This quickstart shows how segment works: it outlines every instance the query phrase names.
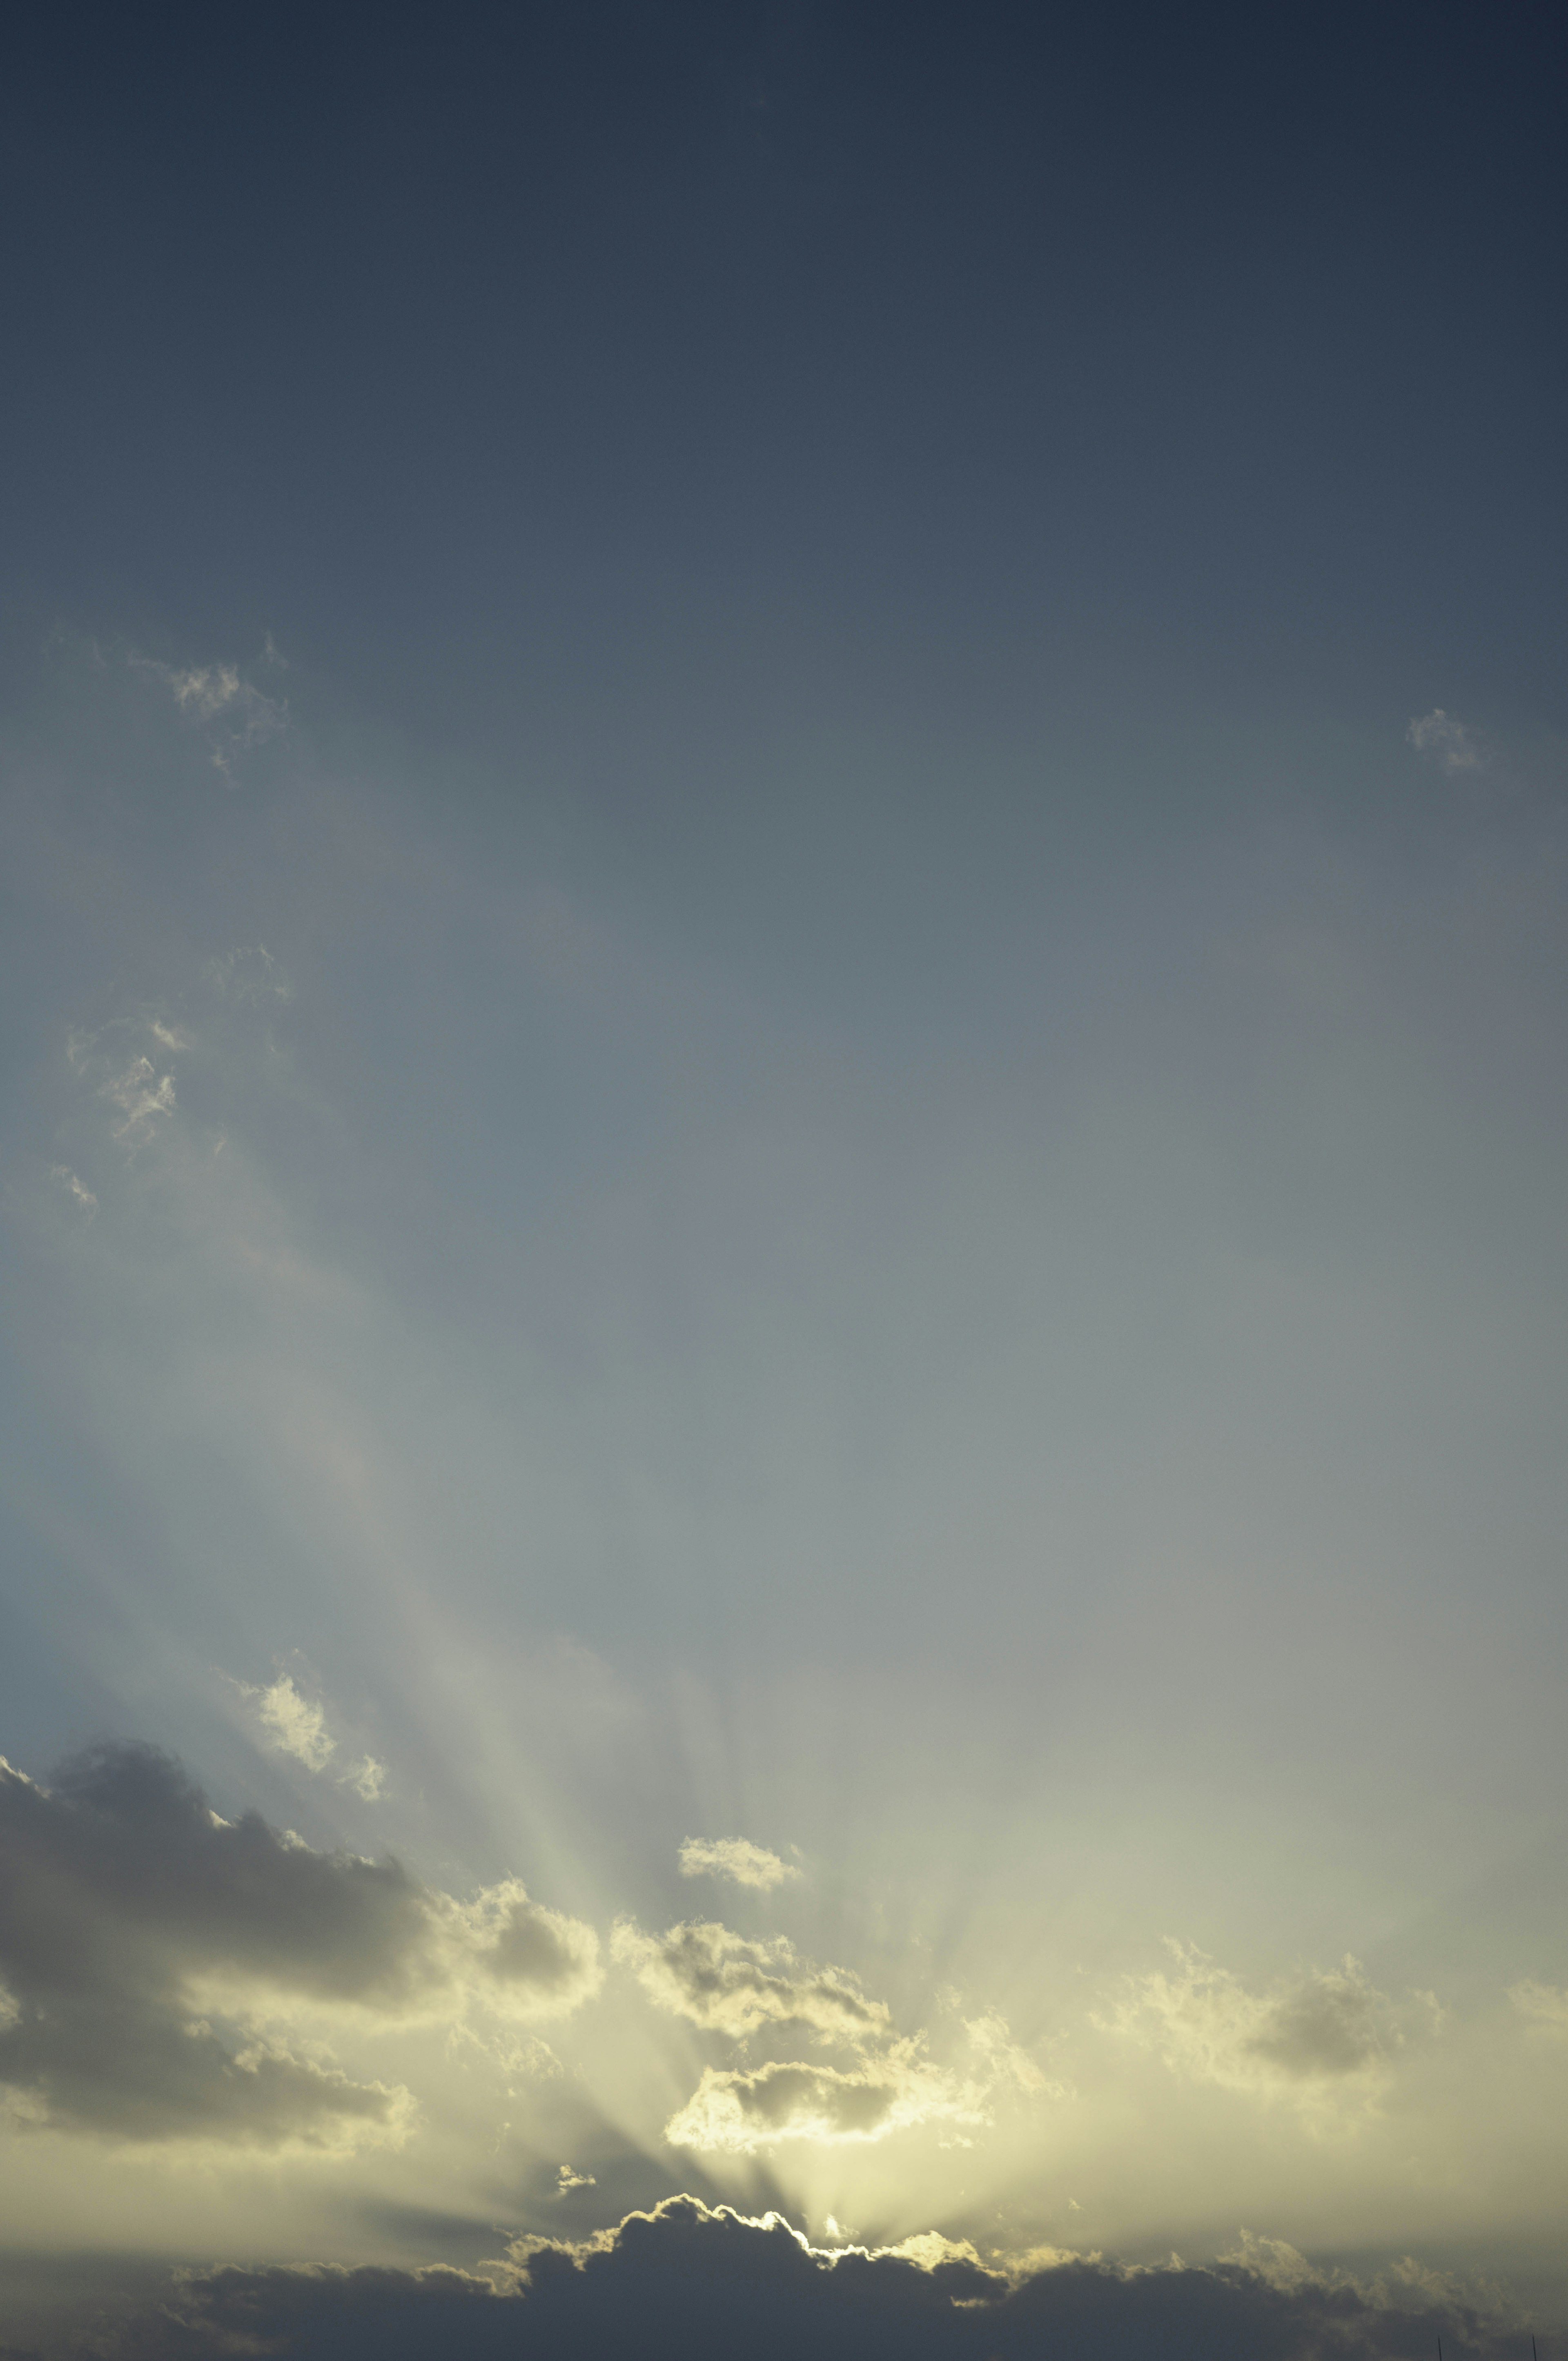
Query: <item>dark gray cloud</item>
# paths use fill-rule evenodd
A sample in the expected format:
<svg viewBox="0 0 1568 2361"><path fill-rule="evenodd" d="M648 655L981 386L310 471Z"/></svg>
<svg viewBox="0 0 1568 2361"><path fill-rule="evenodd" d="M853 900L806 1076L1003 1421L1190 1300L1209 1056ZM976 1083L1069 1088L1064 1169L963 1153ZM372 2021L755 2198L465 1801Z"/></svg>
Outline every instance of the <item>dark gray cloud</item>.
<svg viewBox="0 0 1568 2361"><path fill-rule="evenodd" d="M1015 2278L984 2267L970 2249L949 2247L934 2265L894 2251L815 2252L777 2215L754 2222L680 2195L582 2244L521 2241L496 2283L449 2270L224 2268L178 2284L168 2306L136 2322L115 2350L127 2361L162 2361L184 2355L290 2356L290 2361L461 2361L461 2356L541 2352L558 2361L595 2361L625 2352L696 2361L743 2352L760 2361L812 2353L820 2361L1079 2361L1086 2351L1155 2353L1164 2361L1402 2361L1433 2353L1438 2336L1455 2361L1529 2361L1529 2335L1412 2281L1371 2289L1317 2276L1292 2256L1286 2269L1239 2262L1135 2269L1077 2258Z"/></svg>
<svg viewBox="0 0 1568 2361"><path fill-rule="evenodd" d="M397 1861L317 1851L250 1813L225 1822L174 1760L148 1746L94 1748L66 1765L46 1789L0 1761L0 2077L18 2120L149 2140L179 2137L337 2143L368 2131L395 2132L409 2112L408 2093L348 2077L257 2030L294 2004L383 2016L458 2013L472 1995L506 2013L548 2014L574 2004L598 1976L593 1931L539 1906L512 1881L465 1905L422 1886Z"/></svg>

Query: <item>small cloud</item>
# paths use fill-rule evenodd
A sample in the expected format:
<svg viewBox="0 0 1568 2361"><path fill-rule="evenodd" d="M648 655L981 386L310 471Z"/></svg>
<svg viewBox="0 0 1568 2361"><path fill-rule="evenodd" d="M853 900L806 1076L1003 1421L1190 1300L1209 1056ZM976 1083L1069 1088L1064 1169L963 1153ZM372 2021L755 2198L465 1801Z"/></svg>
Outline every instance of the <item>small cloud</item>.
<svg viewBox="0 0 1568 2361"><path fill-rule="evenodd" d="M344 1784L350 1785L367 1802L378 1801L385 1794L388 1776L387 1766L367 1753L357 1765L343 1775Z"/></svg>
<svg viewBox="0 0 1568 2361"><path fill-rule="evenodd" d="M688 1838L681 1845L678 1857L681 1874L688 1879L704 1874L728 1878L740 1885L766 1892L785 1882L801 1879L803 1872L768 1850L741 1838L713 1839Z"/></svg>
<svg viewBox="0 0 1568 2361"><path fill-rule="evenodd" d="M287 702L267 697L232 664L179 667L133 654L130 664L166 686L183 719L209 731L211 761L220 773L228 775L234 761L289 727ZM269 640L263 653L269 661L280 662Z"/></svg>
<svg viewBox="0 0 1568 2361"><path fill-rule="evenodd" d="M1410 719L1406 733L1408 741L1419 752L1429 754L1448 773L1474 772L1484 768L1488 757L1484 744L1469 727L1440 708L1423 717Z"/></svg>
<svg viewBox="0 0 1568 2361"><path fill-rule="evenodd" d="M205 972L210 983L227 996L243 1004L256 1005L270 1000L290 998L291 988L280 974L275 960L263 945L244 947L208 961Z"/></svg>
<svg viewBox="0 0 1568 2361"><path fill-rule="evenodd" d="M570 2165L565 2163L560 2166L554 2194L560 2198L576 2190L597 2187L595 2176L577 2174Z"/></svg>
<svg viewBox="0 0 1568 2361"><path fill-rule="evenodd" d="M91 1219L98 1209L98 1201L95 1194L68 1167L56 1165L50 1168L51 1176L65 1191L87 1219Z"/></svg>
<svg viewBox="0 0 1568 2361"><path fill-rule="evenodd" d="M276 1751L291 1756L314 1773L324 1770L337 1744L327 1730L324 1708L301 1694L291 1675L284 1673L265 1688L244 1683L233 1684L251 1704L268 1743Z"/></svg>
<svg viewBox="0 0 1568 2361"><path fill-rule="evenodd" d="M186 1051L194 1046L193 1037L180 1027L169 1026L157 1018L150 1020L149 1028L154 1038L163 1049L172 1053Z"/></svg>
<svg viewBox="0 0 1568 2361"><path fill-rule="evenodd" d="M661 1936L647 1936L630 1921L623 1920L612 1930L611 1953L619 1962L630 1967L646 1994L656 2005L701 2026L740 2040L767 2023L806 2025L818 2040L854 2045L883 2037L892 2028L886 2004L867 1997L852 1971L831 1966L818 1968L800 1960L785 1938L753 1941L715 1922L680 1924Z"/></svg>
<svg viewBox="0 0 1568 2361"><path fill-rule="evenodd" d="M149 1059L140 1055L118 1074L112 1077L101 1086L100 1094L122 1110L122 1120L112 1127L116 1139L134 1142L147 1137L156 1117L173 1113L176 1104L173 1075L159 1075Z"/></svg>
<svg viewBox="0 0 1568 2361"><path fill-rule="evenodd" d="M1391 2059L1406 2036L1388 1999L1367 1982L1358 1961L1347 1955L1339 1969L1311 1971L1299 1981L1258 1993L1195 1948L1169 1939L1177 1971L1125 1979L1122 2000L1111 2013L1091 2018L1098 2026L1158 2050L1168 2067L1186 2079L1289 2102L1310 2113L1374 2101L1387 2081Z"/></svg>
<svg viewBox="0 0 1568 2361"><path fill-rule="evenodd" d="M1515 2010L1525 2018L1532 2030L1563 2037L1568 2035L1568 1991L1527 1978L1509 1988L1508 1996Z"/></svg>

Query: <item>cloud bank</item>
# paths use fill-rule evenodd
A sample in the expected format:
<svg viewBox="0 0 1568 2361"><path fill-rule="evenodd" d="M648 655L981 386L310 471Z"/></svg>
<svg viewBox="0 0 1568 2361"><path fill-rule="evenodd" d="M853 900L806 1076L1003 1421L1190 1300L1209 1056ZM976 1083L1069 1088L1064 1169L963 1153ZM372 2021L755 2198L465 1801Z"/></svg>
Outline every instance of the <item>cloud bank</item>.
<svg viewBox="0 0 1568 2361"><path fill-rule="evenodd" d="M632 2351L653 2361L717 2361L742 2352L759 2361L1077 2361L1091 2351L1157 2354L1165 2361L1397 2361L1442 2349L1459 2361L1529 2361L1529 2336L1464 2303L1410 2267L1371 2287L1314 2271L1290 2248L1266 2242L1210 2268L1125 2268L1086 2257L1054 2257L1046 2268L1008 2269L934 2235L893 2249L815 2249L777 2213L751 2219L678 2195L581 2243L525 2238L485 2276L446 2270L224 2268L179 2282L169 2304L130 2324L115 2346L116 2361L174 2361L174 2356L280 2356L301 2361L418 2361L547 2352L554 2361L594 2361Z"/></svg>

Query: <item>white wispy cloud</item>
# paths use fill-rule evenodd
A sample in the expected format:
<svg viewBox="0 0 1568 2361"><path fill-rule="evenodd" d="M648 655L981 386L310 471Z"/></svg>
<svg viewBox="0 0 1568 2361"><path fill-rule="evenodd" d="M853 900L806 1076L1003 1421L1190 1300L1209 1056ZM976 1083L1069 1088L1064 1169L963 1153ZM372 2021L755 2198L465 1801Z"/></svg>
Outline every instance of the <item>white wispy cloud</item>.
<svg viewBox="0 0 1568 2361"><path fill-rule="evenodd" d="M98 1199L94 1192L84 1184L73 1170L62 1164L50 1167L51 1177L61 1186L89 1220L98 1211Z"/></svg>
<svg viewBox="0 0 1568 2361"><path fill-rule="evenodd" d="M121 1120L113 1126L114 1135L119 1141L134 1143L148 1136L157 1118L173 1113L176 1104L174 1078L171 1073L159 1074L151 1060L142 1054L100 1085L100 1095L121 1110Z"/></svg>
<svg viewBox="0 0 1568 2361"><path fill-rule="evenodd" d="M345 1784L351 1785L365 1802L379 1800L385 1795L389 1774L387 1766L367 1753L354 1768L344 1774Z"/></svg>
<svg viewBox="0 0 1568 2361"><path fill-rule="evenodd" d="M1409 742L1419 752L1429 755L1449 773L1472 772L1484 768L1488 758L1485 743L1470 727L1440 708L1422 717L1410 719L1406 733Z"/></svg>
<svg viewBox="0 0 1568 2361"><path fill-rule="evenodd" d="M287 701L269 697L232 663L181 666L134 654L128 662L137 670L164 685L183 718L208 731L211 759L215 768L227 775L236 760L289 727ZM278 662L269 640L267 656Z"/></svg>
<svg viewBox="0 0 1568 2361"><path fill-rule="evenodd" d="M1525 2018L1532 2030L1568 2037L1568 1990L1544 1983L1533 1979L1525 1979L1509 1987L1508 1996L1514 2009Z"/></svg>
<svg viewBox="0 0 1568 2361"><path fill-rule="evenodd" d="M767 1892L784 1883L802 1878L802 1871L775 1853L741 1838L709 1839L687 1837L681 1845L678 1856L680 1873L687 1879L707 1874L729 1879L740 1885Z"/></svg>
<svg viewBox="0 0 1568 2361"><path fill-rule="evenodd" d="M217 990L236 1001L253 1005L273 1000L288 1000L292 991L272 954L260 943L238 948L208 961L204 972L209 983Z"/></svg>

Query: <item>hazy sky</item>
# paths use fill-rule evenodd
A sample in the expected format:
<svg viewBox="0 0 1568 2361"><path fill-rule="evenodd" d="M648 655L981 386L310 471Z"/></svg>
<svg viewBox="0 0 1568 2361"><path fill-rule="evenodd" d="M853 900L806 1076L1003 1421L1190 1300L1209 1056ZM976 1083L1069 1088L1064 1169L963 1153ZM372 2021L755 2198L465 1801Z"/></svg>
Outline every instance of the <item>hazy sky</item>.
<svg viewBox="0 0 1568 2361"><path fill-rule="evenodd" d="M584 5L561 8L40 11L16 32L0 104L8 350L0 575L0 2342L71 2353L104 2307L126 2353L327 2352L490 2354L545 2317L554 2351L718 2352L1076 2355L1087 2341L1213 2356L1524 2353L1568 2328L1568 1738L1564 1734L1568 873L1564 34L1545 8Z"/></svg>

